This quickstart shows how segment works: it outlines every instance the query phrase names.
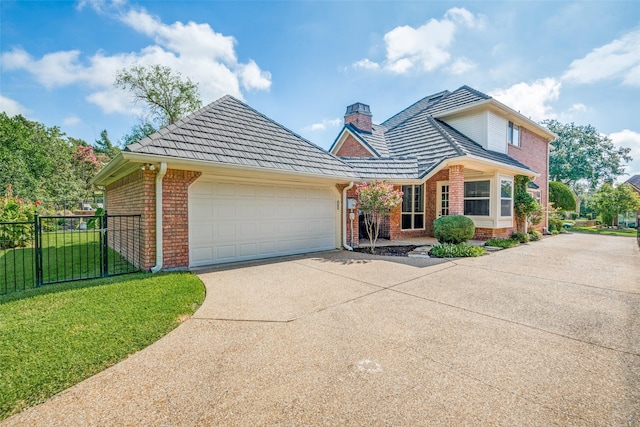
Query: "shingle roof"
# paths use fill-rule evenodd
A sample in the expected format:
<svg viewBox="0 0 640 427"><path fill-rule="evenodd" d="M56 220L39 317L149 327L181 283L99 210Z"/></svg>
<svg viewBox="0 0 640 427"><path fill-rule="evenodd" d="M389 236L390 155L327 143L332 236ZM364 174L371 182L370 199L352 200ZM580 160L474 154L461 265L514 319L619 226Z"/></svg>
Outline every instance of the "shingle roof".
<svg viewBox="0 0 640 427"><path fill-rule="evenodd" d="M126 151L186 159L210 161L227 164L331 176L355 177L354 170L346 163L231 96L227 95L193 113L176 123L168 126L140 141L126 147Z"/></svg>
<svg viewBox="0 0 640 427"><path fill-rule="evenodd" d="M640 190L640 175L634 175L627 180L626 183L628 183L635 187L639 192Z"/></svg>
<svg viewBox="0 0 640 427"><path fill-rule="evenodd" d="M505 154L488 150L456 130L443 121L434 118L433 115L444 111L458 108L468 104L490 99L490 97L467 86L463 86L452 92L445 91L426 97L379 125L374 125L371 133L354 130L364 140L384 157L397 158L413 158L417 160L419 177L427 174L446 159L468 155L502 163L510 166L531 170L528 167ZM351 159L345 159L350 164L354 164Z"/></svg>
<svg viewBox="0 0 640 427"><path fill-rule="evenodd" d="M360 158L346 157L341 159L353 167L359 177L363 179L416 179L419 175L418 160L415 158Z"/></svg>

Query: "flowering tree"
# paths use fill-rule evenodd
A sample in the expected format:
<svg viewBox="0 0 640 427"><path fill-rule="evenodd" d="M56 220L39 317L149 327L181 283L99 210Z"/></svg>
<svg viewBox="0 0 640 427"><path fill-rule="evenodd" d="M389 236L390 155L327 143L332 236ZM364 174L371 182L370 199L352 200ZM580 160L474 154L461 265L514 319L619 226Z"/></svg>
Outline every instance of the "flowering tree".
<svg viewBox="0 0 640 427"><path fill-rule="evenodd" d="M364 218L367 231L371 244L370 249L373 254L379 233L381 221L384 217L389 215L390 210L402 203L402 192L394 189L393 185L383 181L375 180L370 183L364 182L356 186L356 191L360 208L364 213Z"/></svg>

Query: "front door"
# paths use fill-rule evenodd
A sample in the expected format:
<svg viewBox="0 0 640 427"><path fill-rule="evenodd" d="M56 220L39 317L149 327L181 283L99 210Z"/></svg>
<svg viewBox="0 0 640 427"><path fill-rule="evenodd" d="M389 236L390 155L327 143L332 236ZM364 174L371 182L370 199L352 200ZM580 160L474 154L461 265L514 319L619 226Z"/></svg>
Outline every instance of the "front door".
<svg viewBox="0 0 640 427"><path fill-rule="evenodd" d="M449 215L449 181L440 181L436 183L438 187L437 190L436 218L443 216Z"/></svg>

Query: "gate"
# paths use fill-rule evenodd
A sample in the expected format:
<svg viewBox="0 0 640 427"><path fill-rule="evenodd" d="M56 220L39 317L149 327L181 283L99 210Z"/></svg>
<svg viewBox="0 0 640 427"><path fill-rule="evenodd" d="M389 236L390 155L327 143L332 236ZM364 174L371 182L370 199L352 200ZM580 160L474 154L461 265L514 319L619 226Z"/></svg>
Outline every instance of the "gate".
<svg viewBox="0 0 640 427"><path fill-rule="evenodd" d="M140 271L141 235L141 215L59 216L40 216L36 214L33 221L25 222L0 222L0 295L12 292L34 288L49 284L119 275Z"/></svg>

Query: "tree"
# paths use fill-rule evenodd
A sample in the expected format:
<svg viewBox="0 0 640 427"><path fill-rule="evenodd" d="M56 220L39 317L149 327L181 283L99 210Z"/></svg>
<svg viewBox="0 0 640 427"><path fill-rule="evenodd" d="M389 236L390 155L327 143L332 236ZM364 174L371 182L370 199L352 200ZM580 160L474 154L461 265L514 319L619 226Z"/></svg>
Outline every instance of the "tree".
<svg viewBox="0 0 640 427"><path fill-rule="evenodd" d="M371 246L370 247L372 253L374 252L375 246L379 233L381 221L385 216L389 216L390 210L402 203L402 192L394 189L393 185L383 181L375 180L370 183L364 182L357 185L356 191L360 208L364 214L365 223Z"/></svg>
<svg viewBox="0 0 640 427"><path fill-rule="evenodd" d="M541 205L527 192L527 188L530 181L529 177L521 175L514 176L514 210L516 222L516 228L518 232L527 233L527 220L529 216L537 211Z"/></svg>
<svg viewBox="0 0 640 427"><path fill-rule="evenodd" d="M631 149L624 147L616 148L611 140L607 136L600 133L591 125L562 124L556 120L547 120L542 123L550 130L558 135L558 139L553 142L554 149L550 151L549 166L549 174L552 181L561 182L578 191L577 185L582 182L586 182L590 189L594 190L604 182L611 181L624 173L624 163L633 160L629 155Z"/></svg>
<svg viewBox="0 0 640 427"><path fill-rule="evenodd" d="M64 199L75 200L79 199L83 191L83 181L77 175L72 159L72 155L76 150L73 138L66 138L58 127L47 127L40 123L31 121L20 115L9 117L4 113L0 113L0 188L6 188L8 184L12 183L12 191L15 197L45 200L59 200Z"/></svg>
<svg viewBox="0 0 640 427"><path fill-rule="evenodd" d="M121 70L116 74L115 86L121 89L129 91L133 96L136 102L142 102L146 104L152 116L160 126L174 123L187 114L200 108L202 104L198 92L198 86L189 79L183 80L180 73L174 73L169 67L158 65L152 65L147 67L137 66Z"/></svg>
<svg viewBox="0 0 640 427"><path fill-rule="evenodd" d="M129 145L137 142L149 136L158 130L148 121L146 120L142 120L133 126L130 133L126 134L122 137L122 142L124 146Z"/></svg>
<svg viewBox="0 0 640 427"><path fill-rule="evenodd" d="M566 185L562 183L554 181L550 181L549 184L549 202L554 204L555 208L566 211L572 211L576 210L576 200L574 195L571 189Z"/></svg>
<svg viewBox="0 0 640 427"><path fill-rule="evenodd" d="M629 184L622 184L614 188L610 183L604 183L601 187L595 197L596 210L601 217L604 225L613 225L614 220L617 220L619 214L640 209L640 197L633 190Z"/></svg>
<svg viewBox="0 0 640 427"><path fill-rule="evenodd" d="M116 157L120 152L120 148L113 144L109 138L107 130L103 130L100 134L100 139L95 140L94 151L100 161L100 155L104 156L107 162L108 161Z"/></svg>

